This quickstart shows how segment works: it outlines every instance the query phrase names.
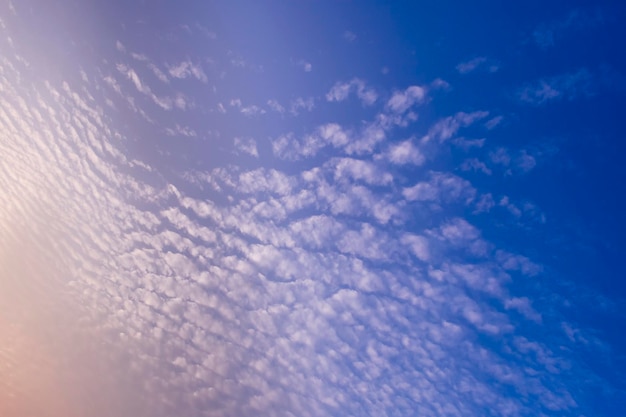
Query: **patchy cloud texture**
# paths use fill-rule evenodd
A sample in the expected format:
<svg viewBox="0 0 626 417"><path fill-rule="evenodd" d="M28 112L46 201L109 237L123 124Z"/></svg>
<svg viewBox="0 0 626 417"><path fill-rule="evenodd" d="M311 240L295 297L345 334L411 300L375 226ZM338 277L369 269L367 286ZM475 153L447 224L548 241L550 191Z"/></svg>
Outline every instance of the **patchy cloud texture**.
<svg viewBox="0 0 626 417"><path fill-rule="evenodd" d="M277 5L260 10L217 2L152 10L142 5L54 6L33 0L0 6L0 330L0 416L124 416L614 416L624 411L624 397L623 284L618 282L623 246L618 184L625 178L605 165L621 163L622 144L609 146L618 122L589 110L602 104L596 67L536 68L506 73L513 64L478 82L462 75L492 62L481 57L458 65L459 57L476 56L490 46L471 51L472 23L455 33L420 32L430 19L447 18L440 10L392 8L383 14L374 3ZM389 28L386 15L414 16L406 31ZM519 39L520 55L537 53ZM353 19L327 22L319 16L336 15ZM499 62L521 59L517 55L497 57ZM367 26L379 16L383 21L378 29ZM617 74L624 67L605 59Z"/></svg>

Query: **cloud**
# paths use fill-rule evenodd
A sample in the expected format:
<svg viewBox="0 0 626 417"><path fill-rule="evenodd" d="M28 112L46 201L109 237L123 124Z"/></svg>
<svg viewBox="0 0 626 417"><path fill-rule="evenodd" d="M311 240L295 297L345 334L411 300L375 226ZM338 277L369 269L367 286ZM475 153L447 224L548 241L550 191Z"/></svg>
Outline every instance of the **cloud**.
<svg viewBox="0 0 626 417"><path fill-rule="evenodd" d="M208 79L202 68L199 64L195 64L188 60L168 67L168 71L171 76L175 78L182 79L186 78L191 77L195 78L203 83L207 83Z"/></svg>
<svg viewBox="0 0 626 417"><path fill-rule="evenodd" d="M500 201L499 204L501 207L505 207L511 214L517 218L521 217L522 216L522 212L515 204L511 203L508 196L503 196Z"/></svg>
<svg viewBox="0 0 626 417"><path fill-rule="evenodd" d="M271 99L267 101L267 102L268 107L273 111L282 114L285 112L285 108L277 101L273 99Z"/></svg>
<svg viewBox="0 0 626 417"><path fill-rule="evenodd" d="M466 74L474 71L478 69L484 69L491 73L497 72L499 69L499 65L485 57L476 57L464 62L459 63L456 67L457 71L461 74Z"/></svg>
<svg viewBox="0 0 626 417"><path fill-rule="evenodd" d="M490 152L489 155L492 162L496 164L499 164L504 166L508 166L511 162L511 158L508 151L504 148L498 148L495 150Z"/></svg>
<svg viewBox="0 0 626 417"><path fill-rule="evenodd" d="M563 74L549 78L543 79L531 84L529 84L519 89L517 95L520 101L534 105L541 105L551 101L566 100L570 101L582 97L588 97L594 95L594 80L592 75L587 69L583 68L575 72Z"/></svg>
<svg viewBox="0 0 626 417"><path fill-rule="evenodd" d="M330 123L319 126L313 133L307 135L301 140L297 140L292 133L281 136L272 142L272 146L274 154L282 158L289 159L297 159L300 157L309 157L315 155L319 149L329 145L338 148L347 145L350 140L351 132L345 130L339 124L333 123Z"/></svg>
<svg viewBox="0 0 626 417"><path fill-rule="evenodd" d="M297 64L298 66L302 68L304 72L311 72L312 70L312 65L311 63L304 60L299 60Z"/></svg>
<svg viewBox="0 0 626 417"><path fill-rule="evenodd" d="M448 202L459 200L469 203L475 197L475 190L468 181L449 173L435 172L431 172L428 176L428 180L419 182L411 187L404 188L402 192L403 196L409 201L432 202L439 203L443 201Z"/></svg>
<svg viewBox="0 0 626 417"><path fill-rule="evenodd" d="M488 212L495 206L495 202L491 193L487 193L480 196L477 201L475 205L475 209L474 214Z"/></svg>
<svg viewBox="0 0 626 417"><path fill-rule="evenodd" d="M388 101L386 105L388 109L395 113L403 113L416 104L419 104L423 102L426 96L426 90L422 87L414 85L409 87L403 91L395 91Z"/></svg>
<svg viewBox="0 0 626 417"><path fill-rule="evenodd" d="M459 73L463 74L468 73L474 70L480 65L486 62L486 58L484 57L477 57L465 62L458 64L456 68Z"/></svg>
<svg viewBox="0 0 626 417"><path fill-rule="evenodd" d="M298 115L301 110L312 111L315 107L315 98L311 97L306 98L298 97L290 103L290 112L294 115Z"/></svg>
<svg viewBox="0 0 626 417"><path fill-rule="evenodd" d="M483 257L488 255L490 251L490 245L480 237L480 231L474 226L464 219L460 218L453 218L442 224L439 228L428 231L428 234L442 241L445 241L449 247L458 248L462 248L475 256L479 256Z"/></svg>
<svg viewBox="0 0 626 417"><path fill-rule="evenodd" d="M468 139L461 137L457 137L452 140L452 143L466 152L468 152L474 148L478 148L479 149L483 147L485 143L486 139L485 138L477 139Z"/></svg>
<svg viewBox="0 0 626 417"><path fill-rule="evenodd" d="M175 136L193 137L197 137L197 133L194 130L187 126L181 126L177 124L176 124L174 128L166 128L165 130L167 135L177 137Z"/></svg>
<svg viewBox="0 0 626 417"><path fill-rule="evenodd" d="M237 150L244 153L252 156L258 159L258 151L256 141L252 138L247 138L236 137L234 140L234 145Z"/></svg>
<svg viewBox="0 0 626 417"><path fill-rule="evenodd" d="M460 166L461 170L466 171L479 171L487 175L491 175L492 173L491 169L489 169L485 163L476 158L471 158L464 160Z"/></svg>
<svg viewBox="0 0 626 417"><path fill-rule="evenodd" d="M497 116L490 119L485 123L485 127L489 130L491 130L500 125L503 119L503 116Z"/></svg>
<svg viewBox="0 0 626 417"><path fill-rule="evenodd" d="M425 262L430 260L430 255L429 244L428 239L423 236L411 234L404 234L401 239L401 243L408 246L413 254L420 260Z"/></svg>
<svg viewBox="0 0 626 417"><path fill-rule="evenodd" d="M506 309L512 309L517 311L529 320L539 323L541 323L542 319L541 315L533 309L530 300L525 297L520 298L513 298L506 300L504 304Z"/></svg>
<svg viewBox="0 0 626 417"><path fill-rule="evenodd" d="M475 122L488 116L490 114L485 111L478 111L470 113L460 112L453 116L449 116L437 122L429 129L428 134L421 139L422 143L427 143L433 140L437 140L441 142L445 141L453 137L461 127L465 127L469 126Z"/></svg>
<svg viewBox="0 0 626 417"><path fill-rule="evenodd" d="M434 90L450 90L451 88L450 84L446 81L440 78L437 78L430 83L430 87Z"/></svg>
<svg viewBox="0 0 626 417"><path fill-rule="evenodd" d="M517 157L515 154L511 155L511 151L501 147L499 147L489 152L489 158L492 163L509 169L507 169L505 174L510 175L514 173L527 173L536 167L537 163L536 158L529 153L528 151L523 149L517 152Z"/></svg>
<svg viewBox="0 0 626 417"><path fill-rule="evenodd" d="M136 60L147 64L148 68L152 71L156 78L165 83L169 83L169 79L165 73L160 69L152 62L150 60L146 55L137 53L131 53L130 55Z"/></svg>
<svg viewBox="0 0 626 417"><path fill-rule="evenodd" d="M348 98L348 97L353 91L357 96L359 98L363 105L370 106L377 102L378 96L374 89L367 87L364 81L355 78L350 81L345 83L339 82L335 83L331 89L326 95L327 101L331 101L340 102Z"/></svg>
<svg viewBox="0 0 626 417"><path fill-rule="evenodd" d="M418 147L414 145L413 141L410 139L390 146L385 156L391 163L399 165L410 164L421 166L425 161L425 157Z"/></svg>
<svg viewBox="0 0 626 417"><path fill-rule="evenodd" d="M588 338L573 324L567 324L551 301L535 302L520 287L545 271L530 259L489 241L466 207L489 206L489 193L445 169L443 162L422 159L422 146L443 146L463 127L487 117L486 112L458 113L422 126L430 141L394 140L408 135L406 113L426 99L409 89L394 93L374 118L352 127L324 120L303 135L285 134L272 141L273 151L284 161L233 158L230 148L191 146L140 136L137 148L158 147L159 152L138 151L129 145L137 131L115 120L144 121L136 114L100 105L92 73L62 83L33 72L33 82L19 82L25 71L10 53L2 56L0 83L5 103L0 112L0 152L3 156L0 219L1 241L0 322L18 323L3 334L3 357L41 392L35 403L21 394L30 386L7 371L0 402L34 407L34 414L68 415L64 400L80 415L232 415L484 415L486 409L496 415L577 414L581 386L611 387L581 365L579 344ZM137 110L160 122L149 83L127 66L116 68L129 82L103 81L116 94L133 99ZM187 107L194 117L171 121L173 133L207 132L207 120L197 108ZM256 156L258 137L231 135L235 149ZM526 164L531 153L506 151L511 164ZM216 153L190 168L189 160L199 148ZM548 279L535 279L540 289L549 293ZM229 105L240 111L247 107L235 98ZM538 333L550 333L540 344ZM580 386L572 380L593 381ZM291 163L303 155L311 159ZM567 300L576 308L576 297Z"/></svg>
<svg viewBox="0 0 626 417"><path fill-rule="evenodd" d="M264 109L259 106L253 104L248 106L243 105L241 99L235 98L237 99L231 99L229 103L231 107L235 107L244 115L250 117L255 116L267 113Z"/></svg>
<svg viewBox="0 0 626 417"><path fill-rule="evenodd" d="M173 100L169 97L162 97L158 96L152 92L151 88L144 83L140 78L138 74L131 68L123 64L118 64L116 68L117 68L118 72L126 76L133 84L137 90L148 97L159 107L164 110L171 110L173 107ZM121 90L117 90L121 93ZM111 85L115 85L114 83Z"/></svg>
<svg viewBox="0 0 626 417"><path fill-rule="evenodd" d="M537 164L536 159L532 156L525 150L522 150L519 156L516 160L516 164L517 168L524 172L527 172L533 169Z"/></svg>
<svg viewBox="0 0 626 417"><path fill-rule="evenodd" d="M502 250L496 252L496 258L502 265L505 270L514 271L519 271L525 275L531 276L535 276L542 272L543 268L526 257L518 254L512 254Z"/></svg>
<svg viewBox="0 0 626 417"><path fill-rule="evenodd" d="M368 184L375 185L390 184L393 180L392 175L382 170L372 163L367 161L350 158L338 158L329 162L334 166L334 176L337 181L343 178L348 177L354 180L364 181Z"/></svg>

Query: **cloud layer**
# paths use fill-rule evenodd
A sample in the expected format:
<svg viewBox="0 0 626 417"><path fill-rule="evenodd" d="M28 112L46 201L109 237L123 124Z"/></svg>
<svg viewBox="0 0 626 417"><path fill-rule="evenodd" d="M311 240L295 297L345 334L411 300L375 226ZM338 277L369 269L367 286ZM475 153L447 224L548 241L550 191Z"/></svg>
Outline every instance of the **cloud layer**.
<svg viewBox="0 0 626 417"><path fill-rule="evenodd" d="M275 416L376 415L465 416L579 415L581 380L610 386L582 363L575 350L583 344L598 353L607 347L559 312L546 279L546 269L528 256L485 236L489 213L500 210L518 223L540 209L476 183L471 175L524 175L538 164L531 151L510 149L478 139L497 126L489 110L461 109L421 120L435 97L426 85L413 84L377 91L359 77L328 84L308 100L294 99L290 112L271 97L259 99L210 96L213 71L199 59L171 60L161 64L146 55L133 55L128 41L109 43L114 59L85 67L58 81L45 68L34 70L11 26L3 23L0 86L6 104L0 109L1 240L0 317L0 347L0 414L60 416L104 415ZM520 99L537 105L556 97L546 86L573 98L583 76L544 80L520 92ZM304 109L315 115L301 130L287 122L278 134L239 133L237 125L272 117L296 118ZM359 116L345 123L324 111L346 105ZM452 167L443 162L452 152L462 152L464 162ZM311 63L299 61L299 72L311 72ZM344 38L356 44L356 35L346 31ZM210 162L196 163L197 152Z"/></svg>

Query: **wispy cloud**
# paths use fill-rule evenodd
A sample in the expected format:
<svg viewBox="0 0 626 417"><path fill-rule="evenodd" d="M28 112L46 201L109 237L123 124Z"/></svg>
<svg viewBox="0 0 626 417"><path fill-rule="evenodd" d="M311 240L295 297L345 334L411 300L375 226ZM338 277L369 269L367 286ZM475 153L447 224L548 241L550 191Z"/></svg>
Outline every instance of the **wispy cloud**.
<svg viewBox="0 0 626 417"><path fill-rule="evenodd" d="M207 83L208 79L203 69L199 64L195 64L188 60L187 61L183 61L178 64L172 65L168 67L168 71L171 76L175 78L182 79L186 78L191 77L195 78L203 83Z"/></svg>
<svg viewBox="0 0 626 417"><path fill-rule="evenodd" d="M476 158L469 158L464 161L460 166L461 170L466 171L479 171L487 175L491 175L492 173L491 169L483 162Z"/></svg>
<svg viewBox="0 0 626 417"><path fill-rule="evenodd" d="M525 173L530 171L536 167L537 163L537 159L527 150L523 149L513 153L509 150L503 147L499 147L489 152L489 158L493 164L499 165L505 168L505 172L509 175L515 172L520 173Z"/></svg>
<svg viewBox="0 0 626 417"><path fill-rule="evenodd" d="M267 101L267 103L268 107L273 111L282 114L285 112L285 107L280 104L277 100L271 99Z"/></svg>
<svg viewBox="0 0 626 417"><path fill-rule="evenodd" d="M311 111L315 108L315 99L312 97L303 98L299 97L291 101L290 106L290 113L294 115L298 115L302 110Z"/></svg>
<svg viewBox="0 0 626 417"><path fill-rule="evenodd" d="M494 61L482 56L471 59L460 63L456 67L457 71L461 74L466 74L480 69L492 73L499 71L499 65Z"/></svg>
<svg viewBox="0 0 626 417"><path fill-rule="evenodd" d="M501 124L504 118L503 116L497 116L490 119L486 122L485 123L485 127L489 130L495 129L495 128Z"/></svg>
<svg viewBox="0 0 626 417"><path fill-rule="evenodd" d="M523 102L535 105L541 105L551 101L564 100L573 100L579 97L587 97L594 94L594 80L592 75L587 69L583 68L575 72L567 73L548 78L542 79L534 83L522 87L518 92L518 98Z"/></svg>
<svg viewBox="0 0 626 417"><path fill-rule="evenodd" d="M264 109L254 104L250 105L244 105L240 99L236 98L235 99L231 99L229 103L231 107L235 108L241 113L246 116L250 117L260 115L266 113Z"/></svg>
<svg viewBox="0 0 626 417"><path fill-rule="evenodd" d="M470 113L460 112L453 116L449 116L437 122L429 129L428 134L421 138L422 143L427 143L433 140L436 140L440 142L446 141L454 137L460 128L469 126L476 121L483 119L489 115L489 113L485 111L478 111ZM475 144L481 144L479 142Z"/></svg>
<svg viewBox="0 0 626 417"><path fill-rule="evenodd" d="M198 134L194 130L187 126L181 126L177 124L172 128L166 128L166 133L168 136L172 136L176 137L178 136L191 137L196 137L197 135Z"/></svg>
<svg viewBox="0 0 626 417"><path fill-rule="evenodd" d="M152 89L140 79L139 75L135 71L135 70L129 67L124 64L118 64L117 67L118 72L124 75L127 79L131 81L137 90L148 97L159 107L164 110L171 110L174 106L175 102L169 97L164 97L158 96L152 92Z"/></svg>

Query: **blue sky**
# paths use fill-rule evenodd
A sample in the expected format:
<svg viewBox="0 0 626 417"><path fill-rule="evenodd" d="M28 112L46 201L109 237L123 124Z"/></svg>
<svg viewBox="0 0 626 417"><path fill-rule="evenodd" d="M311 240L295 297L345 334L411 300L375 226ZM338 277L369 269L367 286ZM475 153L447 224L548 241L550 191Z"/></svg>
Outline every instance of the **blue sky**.
<svg viewBox="0 0 626 417"><path fill-rule="evenodd" d="M0 5L0 353L0 414L10 416L445 416L619 416L626 407L625 315L622 253L625 247L621 120L626 92L625 6L618 2L423 2L331 1L97 2L27 0Z"/></svg>

